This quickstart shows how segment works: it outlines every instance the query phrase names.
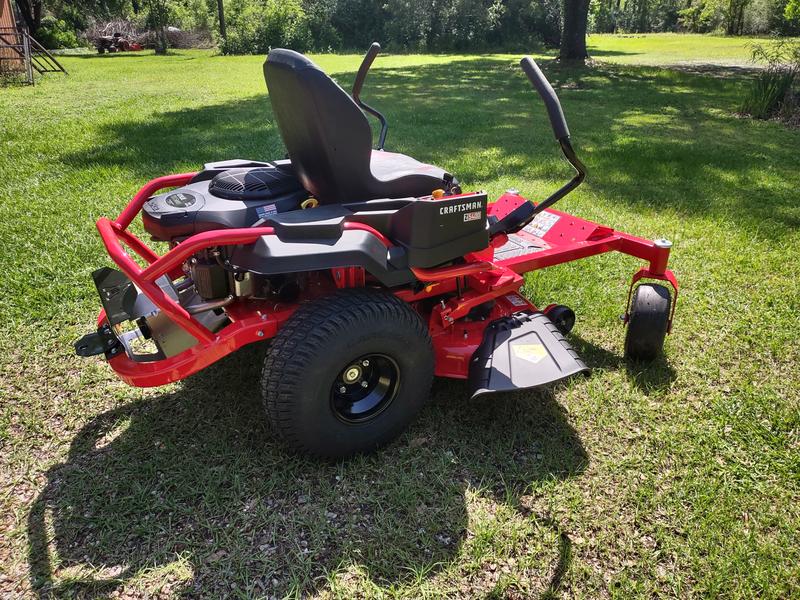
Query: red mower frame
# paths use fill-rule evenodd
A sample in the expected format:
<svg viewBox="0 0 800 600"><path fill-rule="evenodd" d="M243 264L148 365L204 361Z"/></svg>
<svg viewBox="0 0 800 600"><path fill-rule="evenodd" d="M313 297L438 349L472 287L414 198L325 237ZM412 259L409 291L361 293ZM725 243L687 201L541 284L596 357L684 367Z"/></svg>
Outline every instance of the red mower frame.
<svg viewBox="0 0 800 600"><path fill-rule="evenodd" d="M409 303L428 320L436 357L435 372L438 376L467 379L470 359L480 344L487 325L494 320L526 309L537 311L536 307L517 292L524 282L524 273L612 251L623 253L649 262L632 276L625 311L626 323L634 284L642 279L663 280L671 285L673 294L668 332L671 328L678 292L678 282L667 266L671 245L664 240L647 240L556 210L548 209L539 214L547 216L547 224L534 234L525 229L518 234L537 247L537 251L507 258L496 258L496 252L507 242L507 235L496 235L486 250L465 255L463 264L430 269L411 269L423 287L420 292L407 286L391 290L397 297ZM208 329L161 289L155 281L165 275L175 280L183 276L182 264L197 252L209 248L253 243L262 236L277 235L271 226L208 231L191 236L160 256L128 230L147 200L159 190L181 186L190 182L197 173L183 173L156 178L142 187L116 219L101 218L97 222L98 231L113 262L160 310L197 341L195 345L172 357L148 361L134 360L123 351L109 358L108 363L125 382L140 387L159 386L188 377L244 345L272 338L300 304L247 300L237 300L226 306L225 311L231 322L216 333ZM360 267L331 268L329 278L320 278L317 292L301 297L303 301L339 288L364 286L370 284L370 276ZM528 201L517 193L507 192L488 207L488 214L501 219ZM460 320L474 308L493 300L494 304L485 320ZM393 243L373 227L360 223L345 222L344 229L361 229L377 237L389 249ZM97 319L99 328L108 324L103 310ZM125 250L125 246L147 264L142 266ZM441 301L431 309L429 300L441 297Z"/></svg>

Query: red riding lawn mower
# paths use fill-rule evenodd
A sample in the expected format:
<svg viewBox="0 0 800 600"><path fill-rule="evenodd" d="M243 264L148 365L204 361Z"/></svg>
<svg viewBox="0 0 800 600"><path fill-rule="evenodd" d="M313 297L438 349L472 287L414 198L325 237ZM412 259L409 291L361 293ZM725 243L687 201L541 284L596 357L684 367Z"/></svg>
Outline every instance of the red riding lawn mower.
<svg viewBox="0 0 800 600"><path fill-rule="evenodd" d="M574 312L558 304L539 309L518 293L526 272L611 251L621 252L649 262L633 276L626 311L625 354L633 360L652 360L660 353L674 313L677 280L667 266L671 243L646 240L550 208L584 180L584 168L575 155L559 100L533 59L522 59L521 67L545 103L557 142L578 174L548 198L535 205L511 189L490 205L485 192L463 192L454 175L405 155L383 151L388 125L383 115L359 99L365 77L380 48L373 43L359 69L351 96L307 58L286 48L271 51L263 67L271 104L290 159L267 162L235 160L205 164L203 171L160 177L145 185L115 220L101 218L96 225L117 270L105 267L92 273L103 305L96 330L74 343L80 356L102 355L123 380L135 386L159 386L188 377L246 344L269 340L261 387L268 420L292 447L319 456L336 458L375 449L400 434L426 401L434 375L468 380L472 396L544 385L589 370L564 338L575 322ZM169 251L160 257L127 229L141 211L144 227L154 240L169 243ZM367 112L381 123L378 148L374 150ZM675 293L660 284L636 284L640 279L665 280Z"/></svg>

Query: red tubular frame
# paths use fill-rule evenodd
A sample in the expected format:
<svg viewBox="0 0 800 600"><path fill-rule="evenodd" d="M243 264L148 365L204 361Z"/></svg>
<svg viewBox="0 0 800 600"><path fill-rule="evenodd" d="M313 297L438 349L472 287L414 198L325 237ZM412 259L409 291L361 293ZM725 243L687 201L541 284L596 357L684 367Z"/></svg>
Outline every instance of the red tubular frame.
<svg viewBox="0 0 800 600"><path fill-rule="evenodd" d="M159 256L127 229L150 197L160 190L188 184L197 173L183 173L154 179L141 188L116 219L100 218L96 225L109 256L124 274L162 311L179 326L197 340L198 344L173 357L151 362L136 361L121 353L109 361L116 372L129 384L144 387L158 386L181 379L201 369L246 344L274 336L280 323L294 311L293 306L268 313L256 309L248 311L229 310L228 314L233 322L218 333L211 332L159 287L156 280L165 275L180 277L182 264L193 255L207 248L252 243L264 235L275 235L274 229L270 227L243 228L211 231L197 234L183 241L164 255ZM368 225L360 223L344 223L344 229L367 231L376 237L388 248L392 244L384 235ZM122 243L148 264L143 269L126 251ZM98 321L99 326L106 321L105 313L101 312Z"/></svg>
<svg viewBox="0 0 800 600"><path fill-rule="evenodd" d="M467 378L468 362L481 340L485 326L493 319L512 314L523 307L536 308L516 293L524 282L522 273L611 251L617 251L648 261L650 267L643 267L633 277L628 297L628 306L633 285L642 278L664 280L672 285L677 300L678 282L667 267L669 248L551 209L547 213L557 222L540 237L524 234L541 248L535 252L505 259L494 259L494 252L506 239L498 235L488 249L465 256L465 263L432 269L412 268L414 276L426 286L420 291L404 288L393 291L398 297L412 304L424 299L457 293L434 307L429 316L437 363L436 375L459 378ZM266 235L276 235L272 227L261 227L217 230L195 234L160 257L127 229L150 197L160 190L188 184L197 173L183 173L154 179L141 188L115 221L104 218L97 220L97 228L110 257L123 273L162 311L180 327L197 340L197 344L172 357L154 361L137 361L120 352L108 361L123 380L133 385L145 387L161 385L187 377L246 344L272 337L297 306L292 304L264 306L255 302L235 302L225 308L231 323L216 333L208 329L161 289L156 280L166 275L174 280L182 275L182 265L194 254L208 248L252 243ZM364 270L357 267L333 268L333 287L364 286ZM515 194L505 194L489 207L490 214L502 217L527 200ZM487 321L474 322L458 321L473 308L489 301L497 300ZM364 223L345 222L343 229L367 231L389 249L394 244L381 233ZM147 264L142 268L126 251L123 244ZM97 323L102 326L107 319L102 311ZM675 307L673 300L670 330Z"/></svg>

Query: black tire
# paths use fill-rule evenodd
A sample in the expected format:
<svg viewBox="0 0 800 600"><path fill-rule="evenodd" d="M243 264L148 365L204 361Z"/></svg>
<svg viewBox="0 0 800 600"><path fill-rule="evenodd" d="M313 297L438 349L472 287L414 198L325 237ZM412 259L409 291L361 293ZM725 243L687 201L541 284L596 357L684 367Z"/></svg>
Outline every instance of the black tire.
<svg viewBox="0 0 800 600"><path fill-rule="evenodd" d="M286 322L273 340L266 357L262 379L262 392L268 419L273 427L293 449L324 458L342 458L353 454L373 451L396 437L414 418L428 398L433 378L434 358L432 343L425 323L409 305L386 292L361 289L343 290L301 306ZM345 384L355 365L362 379ZM360 401L358 394L369 394ZM367 410L362 407L377 403Z"/></svg>
<svg viewBox="0 0 800 600"><path fill-rule="evenodd" d="M662 354L665 337L667 332L670 313L671 297L668 289L664 286L656 284L641 284L634 291L630 309L625 340L625 357L639 361L652 361Z"/></svg>

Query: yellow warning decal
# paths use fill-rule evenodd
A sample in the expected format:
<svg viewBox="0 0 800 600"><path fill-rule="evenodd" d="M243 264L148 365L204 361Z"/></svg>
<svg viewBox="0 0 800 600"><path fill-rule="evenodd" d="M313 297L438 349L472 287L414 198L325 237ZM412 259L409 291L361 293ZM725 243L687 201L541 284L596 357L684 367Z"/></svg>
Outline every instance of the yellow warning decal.
<svg viewBox="0 0 800 600"><path fill-rule="evenodd" d="M537 363L549 355L543 344L520 344L518 345L512 345L513 352L516 357L533 363Z"/></svg>

